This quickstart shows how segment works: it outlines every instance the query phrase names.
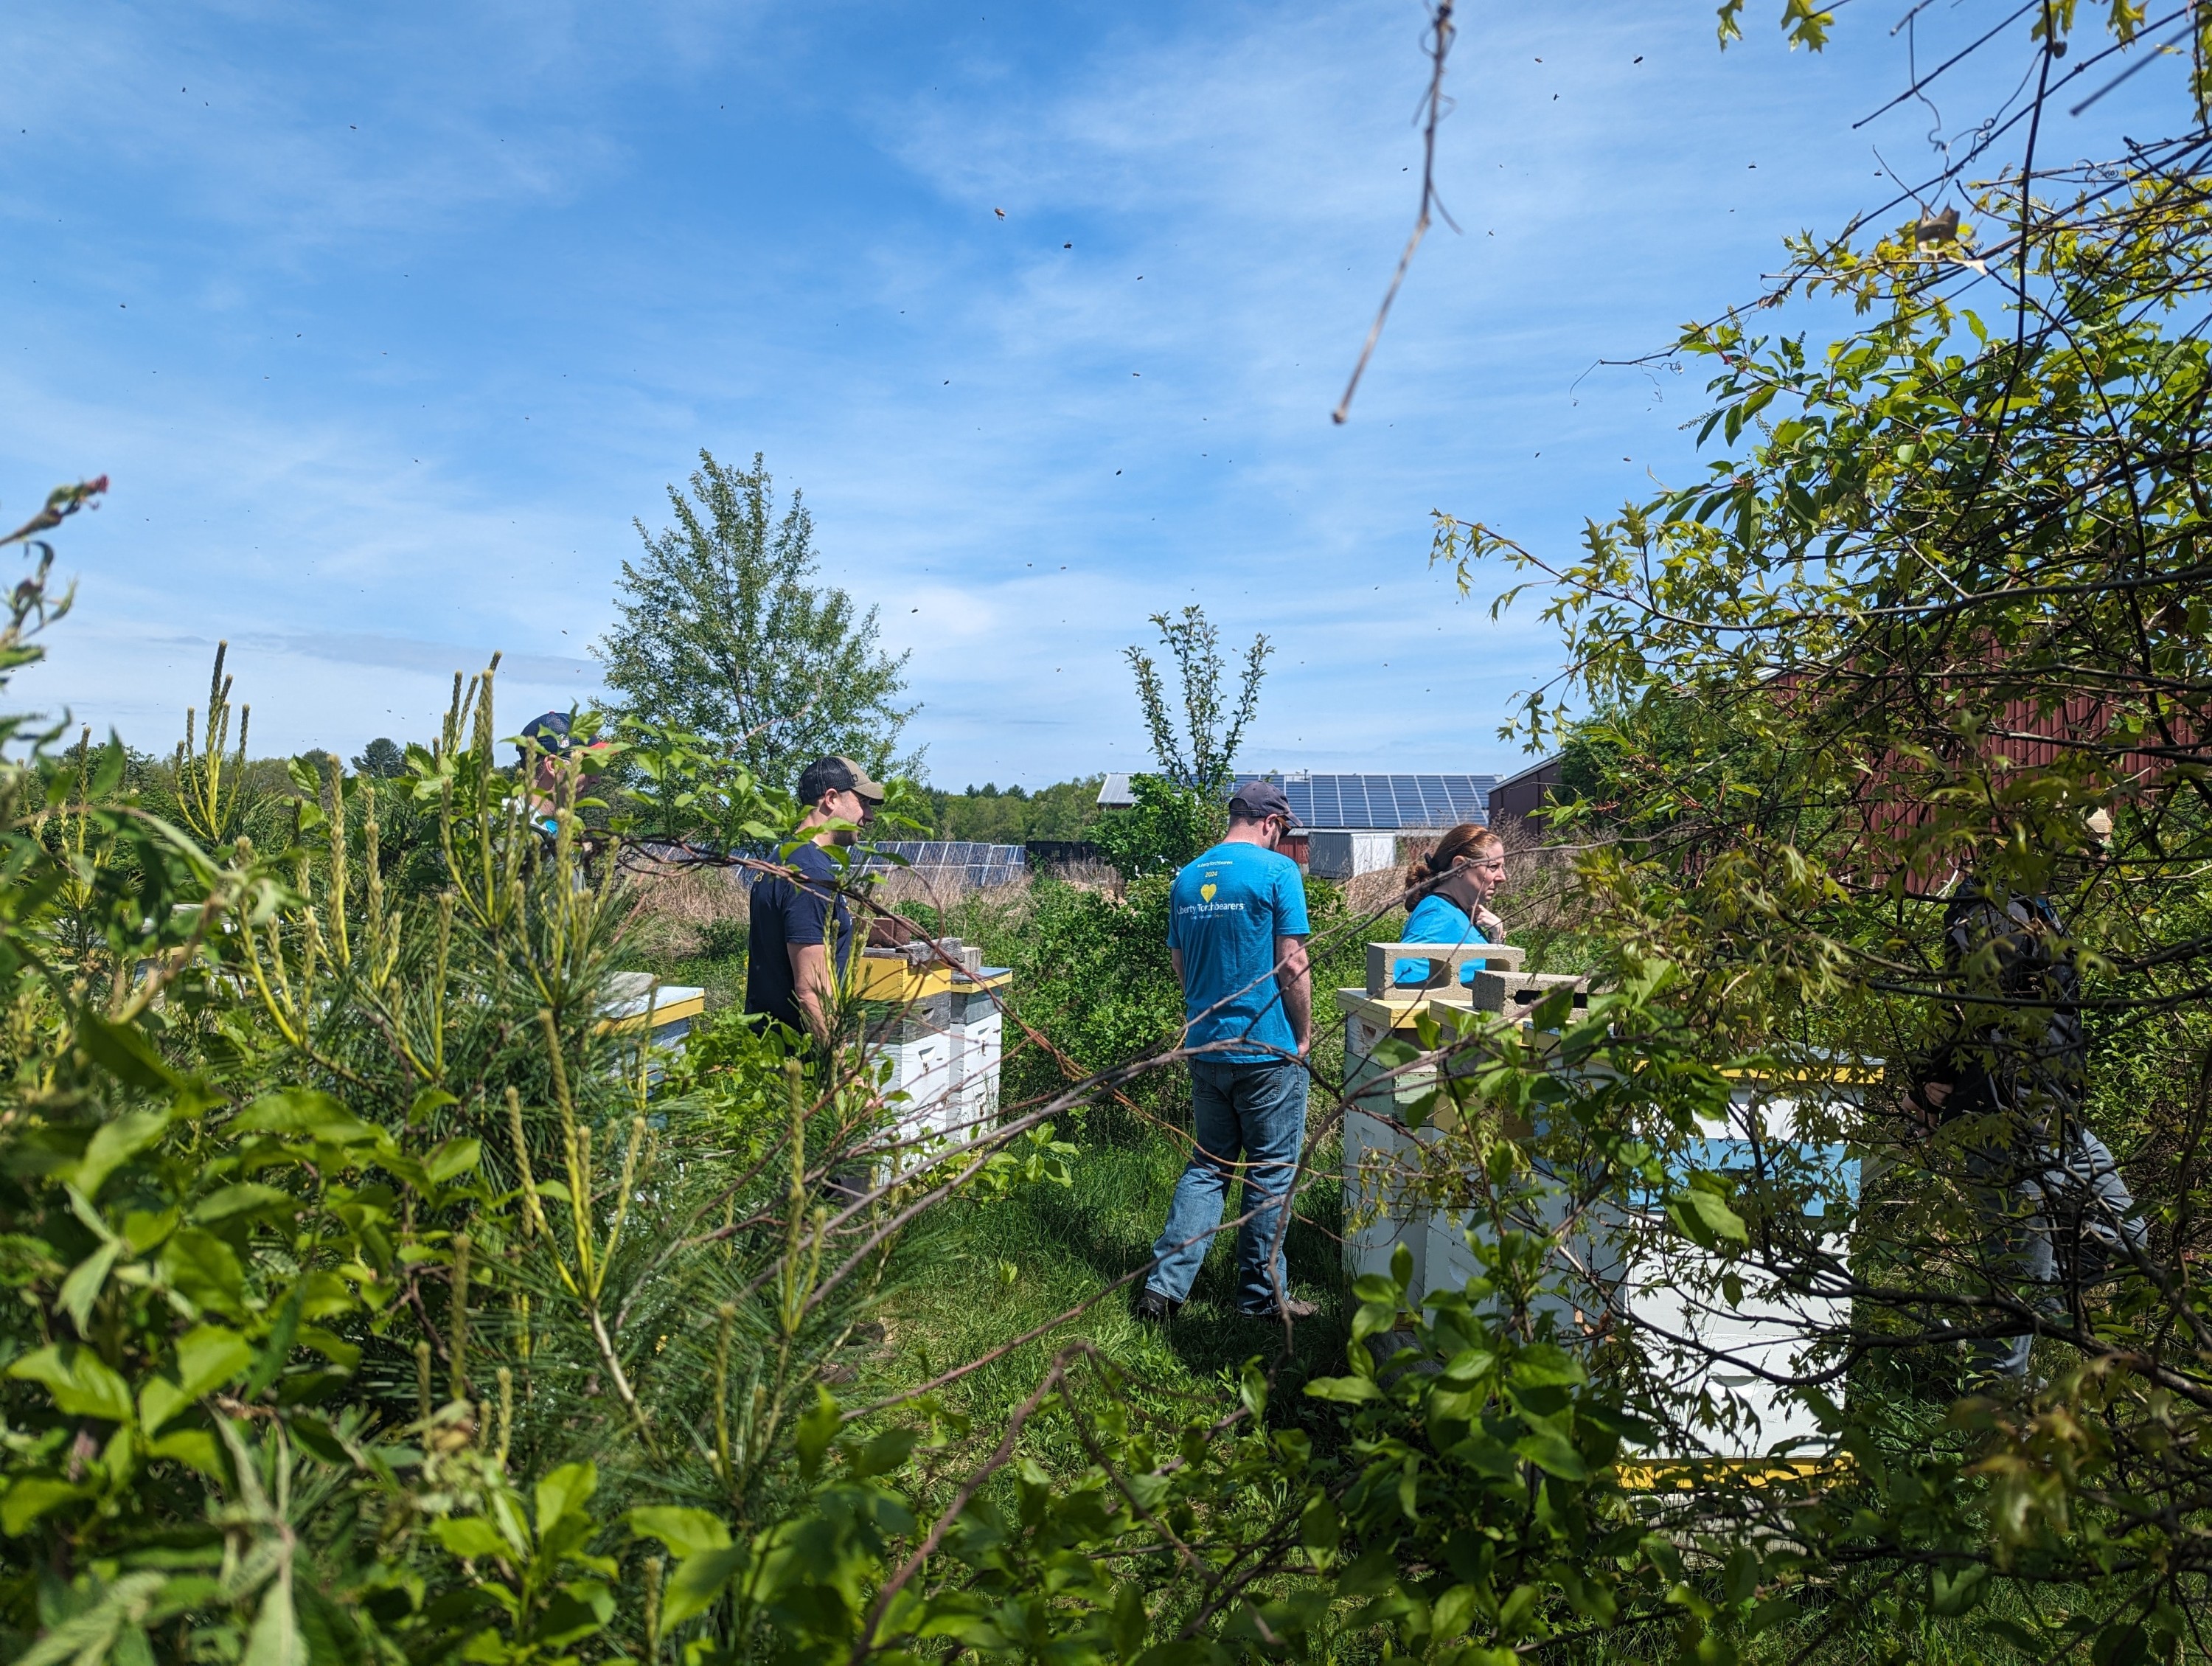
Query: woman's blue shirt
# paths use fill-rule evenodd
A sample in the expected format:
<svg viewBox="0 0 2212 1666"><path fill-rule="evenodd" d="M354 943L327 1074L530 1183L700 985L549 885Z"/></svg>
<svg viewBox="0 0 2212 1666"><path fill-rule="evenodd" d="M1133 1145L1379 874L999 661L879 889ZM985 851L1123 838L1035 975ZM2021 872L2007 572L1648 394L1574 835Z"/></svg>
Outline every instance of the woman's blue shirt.
<svg viewBox="0 0 2212 1666"><path fill-rule="evenodd" d="M1455 947L1491 940L1465 912L1442 894L1432 892L1418 903L1408 918L1401 937L1402 942L1445 945ZM1431 964L1409 958L1396 962L1395 980L1400 985L1419 986L1431 974ZM1482 963L1470 961L1462 967L1460 983L1470 986Z"/></svg>

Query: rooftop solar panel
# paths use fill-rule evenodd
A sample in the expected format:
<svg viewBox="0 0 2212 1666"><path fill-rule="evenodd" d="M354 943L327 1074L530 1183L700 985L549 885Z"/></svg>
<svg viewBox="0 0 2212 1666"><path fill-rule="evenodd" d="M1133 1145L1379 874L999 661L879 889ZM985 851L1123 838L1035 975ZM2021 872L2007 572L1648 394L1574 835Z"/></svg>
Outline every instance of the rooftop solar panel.
<svg viewBox="0 0 2212 1666"><path fill-rule="evenodd" d="M1486 821L1487 794L1498 778L1490 774L1345 774L1266 776L1281 787L1294 814L1309 828L1355 830L1442 828L1463 821ZM1244 775L1238 781L1261 778Z"/></svg>

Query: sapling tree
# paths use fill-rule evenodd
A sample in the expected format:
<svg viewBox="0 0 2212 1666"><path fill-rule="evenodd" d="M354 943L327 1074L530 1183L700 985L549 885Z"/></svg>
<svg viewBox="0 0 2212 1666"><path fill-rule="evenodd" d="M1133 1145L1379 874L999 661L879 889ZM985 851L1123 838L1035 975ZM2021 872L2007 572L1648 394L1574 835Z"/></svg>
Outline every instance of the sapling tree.
<svg viewBox="0 0 2212 1666"><path fill-rule="evenodd" d="M1162 777L1180 788L1214 797L1224 796L1231 781L1236 755L1255 710L1271 645L1264 635L1257 635L1245 654L1233 704L1224 682L1226 667L1218 647L1218 630L1194 603L1175 617L1164 613L1151 616L1166 648L1180 687L1181 725L1171 711L1166 682L1152 657L1133 644L1124 654L1134 673L1140 707Z"/></svg>

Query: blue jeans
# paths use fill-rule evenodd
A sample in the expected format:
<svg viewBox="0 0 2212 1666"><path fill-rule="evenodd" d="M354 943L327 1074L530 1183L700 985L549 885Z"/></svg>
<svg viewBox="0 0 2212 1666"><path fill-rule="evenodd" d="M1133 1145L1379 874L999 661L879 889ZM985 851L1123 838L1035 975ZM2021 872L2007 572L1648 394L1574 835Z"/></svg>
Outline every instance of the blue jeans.
<svg viewBox="0 0 2212 1666"><path fill-rule="evenodd" d="M1155 1266L1146 1288L1178 1304L1186 1298L1223 1220L1224 1201L1238 1167L1243 1170L1243 1213L1250 1216L1238 1230L1237 1306L1248 1314L1273 1313L1279 1292L1287 1296L1277 1234L1284 1229L1283 1201L1290 1189L1305 1138L1308 1072L1299 1061L1274 1060L1239 1063L1194 1058L1190 1066L1196 1147L1175 1189L1164 1230L1154 1246Z"/></svg>
<svg viewBox="0 0 2212 1666"><path fill-rule="evenodd" d="M2116 1271L2130 1264L2124 1250L2145 1248L2148 1231L2108 1146L2078 1122L2069 1128L2064 1152L2047 1140L2039 1140L2030 1161L1970 1153L1970 1170L1982 1177L1974 1198L1986 1235L1984 1252L1993 1270L2026 1286L2025 1298L2039 1312L2063 1323L2067 1309L2060 1296L2062 1237L2071 1259L2084 1245ZM2022 1383L2028 1377L2034 1334L1978 1341L1966 1350L1976 1368ZM2077 1269L2075 1278L2094 1283L2105 1269Z"/></svg>

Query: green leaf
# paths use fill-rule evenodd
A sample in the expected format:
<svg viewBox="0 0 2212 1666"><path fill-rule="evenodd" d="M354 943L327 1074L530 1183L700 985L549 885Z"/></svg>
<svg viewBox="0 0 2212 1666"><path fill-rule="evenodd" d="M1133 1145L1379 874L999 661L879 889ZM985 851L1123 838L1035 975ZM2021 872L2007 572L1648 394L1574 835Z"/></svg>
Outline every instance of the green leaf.
<svg viewBox="0 0 2212 1666"><path fill-rule="evenodd" d="M71 1168L60 1171L60 1177L74 1185L88 1200L94 1199L116 1167L158 1140L172 1119L172 1111L164 1110L137 1110L101 1125L94 1133L82 1158Z"/></svg>
<svg viewBox="0 0 2212 1666"><path fill-rule="evenodd" d="M410 1128L427 1120L434 1111L444 1106L459 1103L457 1096L441 1087L428 1086L420 1091L410 1104L406 1120Z"/></svg>
<svg viewBox="0 0 2212 1666"><path fill-rule="evenodd" d="M151 1572L136 1572L124 1575L105 1589L96 1607L60 1620L15 1659L12 1666L59 1666L62 1662L82 1663L82 1666L95 1666L106 1654L133 1611L142 1610L168 1582L167 1575Z"/></svg>
<svg viewBox="0 0 2212 1666"><path fill-rule="evenodd" d="M429 1152L426 1163L427 1172L433 1182L442 1184L477 1166L481 1158L481 1142L475 1138L456 1138L442 1143Z"/></svg>
<svg viewBox="0 0 2212 1666"><path fill-rule="evenodd" d="M1549 1474L1570 1481L1581 1481L1589 1479L1589 1470L1583 1458L1570 1442L1550 1429L1537 1429L1513 1442L1512 1451Z"/></svg>
<svg viewBox="0 0 2212 1666"><path fill-rule="evenodd" d="M1443 1370L1442 1376L1445 1381L1462 1387L1474 1383L1487 1375L1495 1368L1498 1362L1496 1354L1487 1349L1470 1347L1455 1354Z"/></svg>
<svg viewBox="0 0 2212 1666"><path fill-rule="evenodd" d="M273 1186L251 1182L227 1185L209 1195L192 1208L191 1218L196 1223L210 1225L244 1215L264 1211L290 1219L303 1207L295 1196Z"/></svg>
<svg viewBox="0 0 2212 1666"><path fill-rule="evenodd" d="M32 1476L16 1480L0 1499L0 1531L12 1536L22 1535L33 1523L50 1510L70 1501L92 1496L91 1489L53 1478Z"/></svg>
<svg viewBox="0 0 2212 1666"><path fill-rule="evenodd" d="M174 1231L181 1218L180 1212L174 1207L157 1212L130 1211L125 1214L121 1236L134 1255L145 1255L155 1249Z"/></svg>
<svg viewBox="0 0 2212 1666"><path fill-rule="evenodd" d="M196 1307L240 1318L246 1316L243 1303L243 1271L236 1255L222 1239L199 1229L187 1228L174 1235L163 1248L158 1264L162 1280Z"/></svg>
<svg viewBox="0 0 2212 1666"><path fill-rule="evenodd" d="M1304 1386L1304 1393L1310 1397L1339 1403L1353 1404L1382 1398L1382 1391L1372 1379L1354 1376L1310 1379Z"/></svg>
<svg viewBox="0 0 2212 1666"><path fill-rule="evenodd" d="M1436 1602L1431 1618L1431 1646L1440 1646L1455 1640L1468 1630L1480 1610L1480 1594L1475 1586L1462 1584L1451 1587Z"/></svg>
<svg viewBox="0 0 2212 1666"><path fill-rule="evenodd" d="M2137 1623L2114 1621L2100 1633L2091 1645L2090 1657L2094 1666L2136 1666L2148 1653L2148 1636L2145 1627Z"/></svg>
<svg viewBox="0 0 2212 1666"><path fill-rule="evenodd" d="M70 1316L80 1336L88 1334L90 1312L118 1257L125 1246L119 1238L109 1238L72 1271L59 1290L59 1304Z"/></svg>
<svg viewBox="0 0 2212 1666"><path fill-rule="evenodd" d="M1506 1371L1510 1381L1516 1387L1571 1387L1585 1382L1588 1374L1580 1361L1554 1344L1535 1342L1516 1352Z"/></svg>
<svg viewBox="0 0 2212 1666"><path fill-rule="evenodd" d="M531 1640L543 1647L557 1647L599 1632L613 1615L612 1595L601 1582L580 1579L563 1585L531 1628Z"/></svg>
<svg viewBox="0 0 2212 1666"><path fill-rule="evenodd" d="M295 1285L287 1296L259 1349L258 1359L246 1385L245 1397L249 1400L258 1398L276 1378L288 1361L298 1335L306 1292L303 1285Z"/></svg>
<svg viewBox="0 0 2212 1666"><path fill-rule="evenodd" d="M802 1478L811 1482L817 1477L824 1454L842 1425L837 1401L826 1389L818 1389L816 1406L798 1420L794 1426L794 1438Z"/></svg>
<svg viewBox="0 0 2212 1666"><path fill-rule="evenodd" d="M214 1436L204 1429L176 1430L150 1443L147 1450L152 1456L175 1460L219 1482L225 1479L221 1463L219 1450Z"/></svg>
<svg viewBox="0 0 2212 1666"><path fill-rule="evenodd" d="M580 1512L597 1488L596 1464L589 1461L562 1466L541 1480L535 1489L537 1532L542 1539L559 1522L572 1512Z"/></svg>
<svg viewBox="0 0 2212 1666"><path fill-rule="evenodd" d="M1747 1229L1744 1221L1717 1194L1692 1186L1679 1191L1668 1205L1668 1213L1689 1237L1704 1247L1711 1247L1720 1239L1747 1243Z"/></svg>
<svg viewBox="0 0 2212 1666"><path fill-rule="evenodd" d="M678 1560L710 1551L727 1548L731 1542L727 1526L720 1518L706 1511L678 1506L657 1505L634 1508L624 1517L633 1535L659 1538Z"/></svg>
<svg viewBox="0 0 2212 1666"><path fill-rule="evenodd" d="M1931 1571L1932 1606L1936 1614L1948 1617L1963 1614L1976 1604L1979 1588L1988 1577L1988 1567L1976 1563L1960 1569L1950 1576L1939 1567Z"/></svg>
<svg viewBox="0 0 2212 1666"><path fill-rule="evenodd" d="M1328 1493L1316 1489L1301 1514L1301 1541L1310 1551L1332 1554L1340 1543L1341 1524L1337 1507Z"/></svg>
<svg viewBox="0 0 2212 1666"><path fill-rule="evenodd" d="M292 1598L289 1569L269 1584L240 1666L308 1666L306 1649L298 1626Z"/></svg>
<svg viewBox="0 0 2212 1666"><path fill-rule="evenodd" d="M1501 1634L1510 1637L1522 1631L1538 1608L1540 1594L1535 1586L1529 1584L1520 1584L1499 1605L1498 1628Z"/></svg>
<svg viewBox="0 0 2212 1666"><path fill-rule="evenodd" d="M1340 1599L1378 1596L1390 1590L1395 1583L1399 1567L1391 1544L1377 1541L1338 1576L1334 1594Z"/></svg>
<svg viewBox="0 0 2212 1666"><path fill-rule="evenodd" d="M1355 1294L1363 1304L1387 1305L1395 1312L1405 1286L1380 1274L1368 1274L1355 1279L1353 1288Z"/></svg>
<svg viewBox="0 0 2212 1666"><path fill-rule="evenodd" d="M149 1435L204 1395L246 1370L252 1359L252 1350L243 1337L221 1326L202 1325L187 1333L178 1343L175 1380L156 1376L142 1385L138 1398L141 1423Z"/></svg>
<svg viewBox="0 0 2212 1666"><path fill-rule="evenodd" d="M749 1548L742 1544L706 1551L682 1560L665 1588L662 1608L663 1628L679 1625L711 1608L730 1580L744 1569L749 1560Z"/></svg>
<svg viewBox="0 0 2212 1666"><path fill-rule="evenodd" d="M90 1416L127 1424L133 1415L131 1398L125 1380L88 1347L67 1343L43 1347L14 1362L8 1369L8 1376L45 1384L61 1411L71 1416Z"/></svg>
<svg viewBox="0 0 2212 1666"><path fill-rule="evenodd" d="M911 1427L896 1427L881 1432L869 1439L851 1461L849 1473L856 1480L891 1473L905 1463L915 1444L920 1431Z"/></svg>
<svg viewBox="0 0 2212 1666"><path fill-rule="evenodd" d="M303 1136L322 1144L347 1145L376 1142L381 1131L354 1116L341 1103L329 1094L294 1087L261 1097L240 1113L234 1126L240 1130Z"/></svg>
<svg viewBox="0 0 2212 1666"><path fill-rule="evenodd" d="M144 1032L133 1025L114 1023L87 1010L79 1013L76 1034L77 1045L94 1064L127 1085L155 1092L174 1091L184 1085L181 1079L160 1057Z"/></svg>
<svg viewBox="0 0 2212 1666"><path fill-rule="evenodd" d="M478 1516L441 1518L432 1524L433 1534L449 1553L462 1559L514 1558L514 1550L489 1519Z"/></svg>

